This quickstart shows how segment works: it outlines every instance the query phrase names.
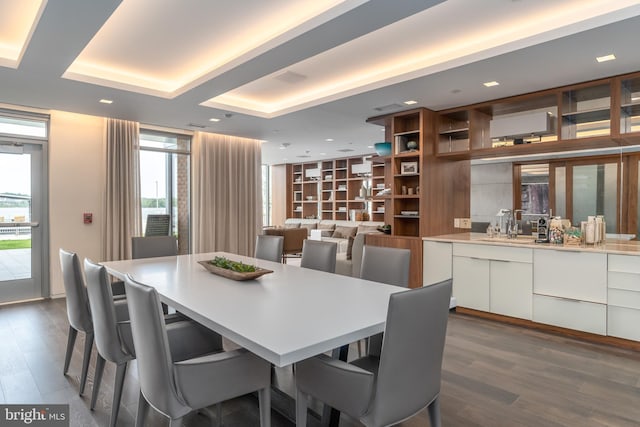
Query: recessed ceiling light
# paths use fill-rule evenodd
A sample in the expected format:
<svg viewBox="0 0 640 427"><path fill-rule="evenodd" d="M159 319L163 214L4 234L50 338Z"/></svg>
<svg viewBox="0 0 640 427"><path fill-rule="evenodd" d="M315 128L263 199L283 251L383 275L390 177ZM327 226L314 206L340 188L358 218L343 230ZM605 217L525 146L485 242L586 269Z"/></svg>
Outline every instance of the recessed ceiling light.
<svg viewBox="0 0 640 427"><path fill-rule="evenodd" d="M599 63L609 61L617 59L616 58L614 54L608 54L608 55L597 57L596 56L596 61Z"/></svg>
<svg viewBox="0 0 640 427"><path fill-rule="evenodd" d="M407 100L409 101L404 101L404 104L408 105L412 105L417 104L417 101L413 100Z"/></svg>
<svg viewBox="0 0 640 427"><path fill-rule="evenodd" d="M328 138L324 140L327 142L332 142L335 140L331 138Z"/></svg>
<svg viewBox="0 0 640 427"><path fill-rule="evenodd" d="M373 148L375 147L372 145L369 145L366 147L370 149Z"/></svg>
<svg viewBox="0 0 640 427"><path fill-rule="evenodd" d="M290 144L291 143L283 143L279 146L279 150L280 149L282 150L287 148Z"/></svg>
<svg viewBox="0 0 640 427"><path fill-rule="evenodd" d="M217 118L210 118L209 121L214 122L218 122L221 120Z"/></svg>
<svg viewBox="0 0 640 427"><path fill-rule="evenodd" d="M106 99L100 99L99 102L105 104L112 104L113 102L112 100Z"/></svg>
<svg viewBox="0 0 640 427"><path fill-rule="evenodd" d="M490 87L497 86L499 85L499 82L495 81L489 81L482 84L486 87Z"/></svg>
<svg viewBox="0 0 640 427"><path fill-rule="evenodd" d="M323 153L319 153L319 154L325 156L323 155L327 155L327 153L321 152Z"/></svg>

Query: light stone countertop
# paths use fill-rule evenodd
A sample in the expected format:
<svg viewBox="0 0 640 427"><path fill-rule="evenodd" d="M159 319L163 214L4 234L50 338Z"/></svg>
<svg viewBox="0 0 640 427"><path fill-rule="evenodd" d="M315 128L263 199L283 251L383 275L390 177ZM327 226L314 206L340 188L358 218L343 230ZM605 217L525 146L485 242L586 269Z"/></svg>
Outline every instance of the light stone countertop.
<svg viewBox="0 0 640 427"><path fill-rule="evenodd" d="M640 241L633 241L608 239L604 245L569 246L547 243L536 243L534 238L527 236L520 236L516 239L498 238L490 238L484 233L473 233L468 232L428 237L422 239L426 241L479 244L519 247L525 248L540 249L562 250L575 252L580 251L612 254L631 255L640 255Z"/></svg>

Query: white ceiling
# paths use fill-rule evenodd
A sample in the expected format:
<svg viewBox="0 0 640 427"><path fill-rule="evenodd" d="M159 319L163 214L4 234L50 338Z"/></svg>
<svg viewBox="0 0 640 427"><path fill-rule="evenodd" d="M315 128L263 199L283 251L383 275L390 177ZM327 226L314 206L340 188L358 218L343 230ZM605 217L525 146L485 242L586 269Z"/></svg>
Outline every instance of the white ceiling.
<svg viewBox="0 0 640 427"><path fill-rule="evenodd" d="M383 139L381 128L364 122L369 117L411 108L402 102L414 99L421 106L437 110L634 71L640 71L640 55L635 45L640 38L640 1L633 0L371 0L243 0L229 3L206 0L100 0L20 0L0 0L0 103L128 119L158 126L222 133L263 140L263 162L280 163L371 153L370 145ZM596 63L595 57L615 53L615 61ZM501 84L488 89L481 83L495 80ZM114 100L110 105L98 103L100 99Z"/></svg>

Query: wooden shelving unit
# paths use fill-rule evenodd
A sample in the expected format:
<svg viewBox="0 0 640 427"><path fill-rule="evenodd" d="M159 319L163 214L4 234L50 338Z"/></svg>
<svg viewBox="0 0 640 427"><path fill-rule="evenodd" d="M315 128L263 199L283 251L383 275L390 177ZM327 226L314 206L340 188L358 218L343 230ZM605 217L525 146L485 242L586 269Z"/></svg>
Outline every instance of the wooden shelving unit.
<svg viewBox="0 0 640 427"><path fill-rule="evenodd" d="M469 217L469 189L468 182L470 170L468 161L437 158L435 146L440 144L443 136L448 130L437 126L437 113L422 108L385 116L370 118L369 122L385 126L386 134L393 144L391 156L380 161L385 161L385 186L391 189L391 195L376 199L376 204L380 206L384 205L384 222L391 225L393 236L411 238L456 232L453 227L454 217ZM451 122L452 128L460 131L458 124ZM460 116L454 115L450 119L460 122ZM416 141L416 146L410 141Z"/></svg>
<svg viewBox="0 0 640 427"><path fill-rule="evenodd" d="M300 163L287 165L287 173L291 183L287 191L287 195L289 202L287 208L287 217L300 218L314 218L330 220L350 220L350 213L354 212L358 219L363 219L362 211L367 213L363 216L374 221L384 221L384 203L381 213L379 209L382 203L373 200L371 195L377 184L385 184L385 164L378 161L373 162L374 155L361 157L342 158L315 162ZM363 186L368 189L368 193L362 191Z"/></svg>

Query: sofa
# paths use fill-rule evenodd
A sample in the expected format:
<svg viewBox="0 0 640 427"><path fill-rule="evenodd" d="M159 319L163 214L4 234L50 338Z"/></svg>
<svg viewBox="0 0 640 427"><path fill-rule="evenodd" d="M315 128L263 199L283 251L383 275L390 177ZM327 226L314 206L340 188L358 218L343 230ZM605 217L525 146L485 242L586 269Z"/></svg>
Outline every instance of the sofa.
<svg viewBox="0 0 640 427"><path fill-rule="evenodd" d="M315 239L317 235L320 240L334 242L338 244L337 252L343 254L347 252L349 241L349 236L354 237L358 234L373 232L377 232L377 227L384 225L384 222L374 221L356 221L334 220L304 219L294 218L289 218L285 220L284 229L295 228L307 228L307 237L312 237L312 230L320 230L313 232Z"/></svg>

